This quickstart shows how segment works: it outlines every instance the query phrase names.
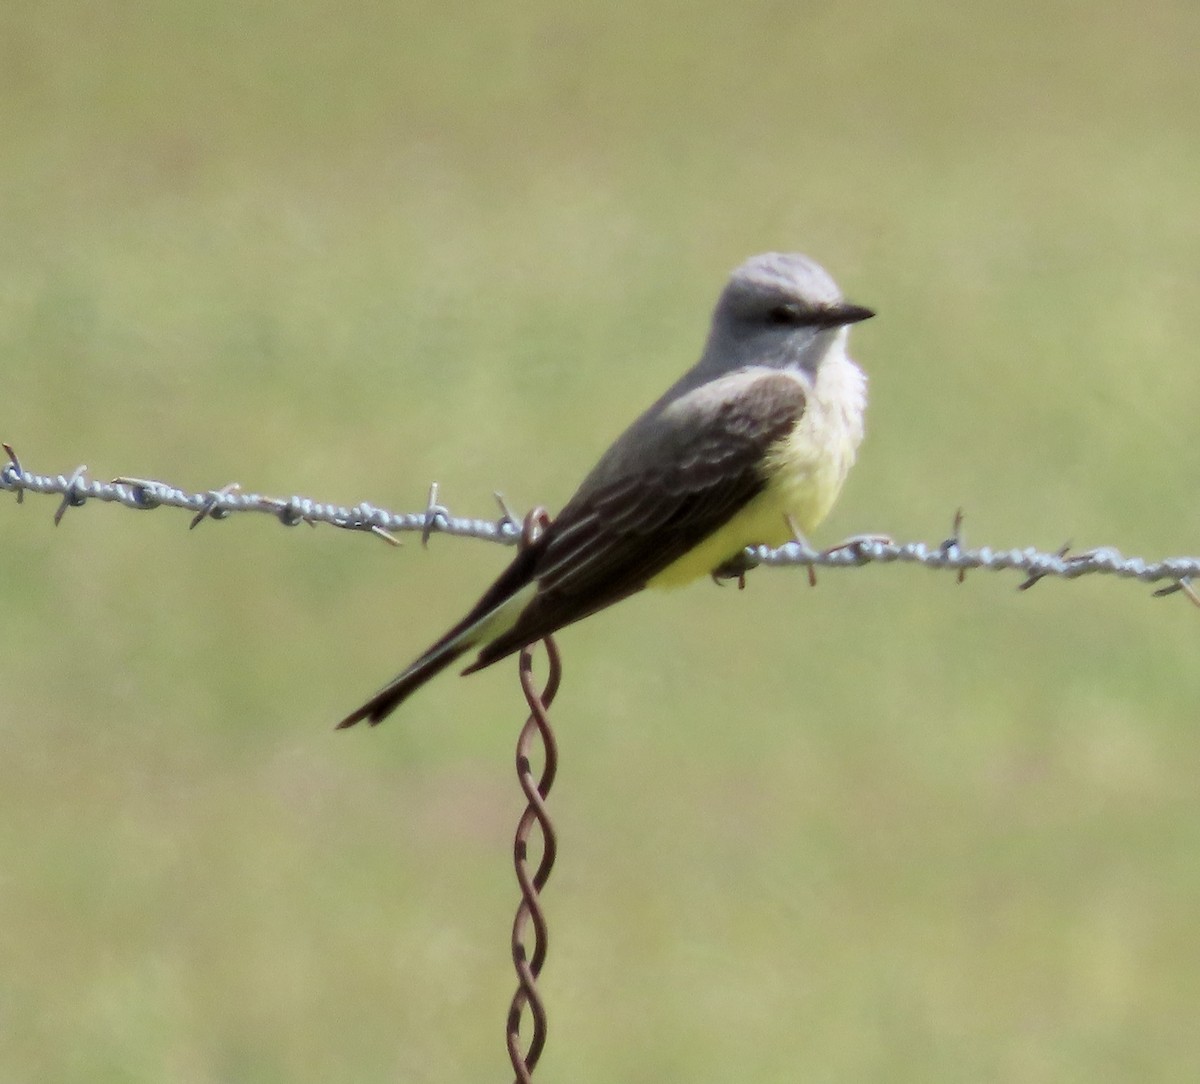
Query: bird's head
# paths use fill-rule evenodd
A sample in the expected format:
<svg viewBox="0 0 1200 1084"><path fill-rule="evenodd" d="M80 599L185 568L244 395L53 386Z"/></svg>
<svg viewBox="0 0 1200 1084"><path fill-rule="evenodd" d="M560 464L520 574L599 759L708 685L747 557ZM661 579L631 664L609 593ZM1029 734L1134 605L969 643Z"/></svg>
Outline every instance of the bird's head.
<svg viewBox="0 0 1200 1084"><path fill-rule="evenodd" d="M770 253L751 257L733 272L717 303L705 356L706 366L726 371L749 365L800 369L814 377L829 349L849 325L870 318L875 312L847 301L831 277L821 266L804 255Z"/></svg>

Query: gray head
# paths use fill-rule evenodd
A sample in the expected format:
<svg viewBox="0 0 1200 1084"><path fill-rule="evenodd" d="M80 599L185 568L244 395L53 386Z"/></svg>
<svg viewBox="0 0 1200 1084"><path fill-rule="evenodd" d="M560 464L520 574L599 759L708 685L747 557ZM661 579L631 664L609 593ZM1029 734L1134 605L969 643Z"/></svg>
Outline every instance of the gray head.
<svg viewBox="0 0 1200 1084"><path fill-rule="evenodd" d="M847 302L828 273L808 257L798 254L769 253L752 257L735 270L717 302L707 347L699 367L710 373L731 370L750 364L782 368L801 368L813 375L842 328L875 315L871 310Z"/></svg>

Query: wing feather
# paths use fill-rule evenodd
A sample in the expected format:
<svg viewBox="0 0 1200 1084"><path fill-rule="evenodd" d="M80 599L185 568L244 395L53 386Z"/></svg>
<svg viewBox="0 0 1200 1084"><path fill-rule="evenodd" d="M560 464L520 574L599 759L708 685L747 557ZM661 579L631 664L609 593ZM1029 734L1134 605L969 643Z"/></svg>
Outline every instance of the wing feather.
<svg viewBox="0 0 1200 1084"><path fill-rule="evenodd" d="M807 405L803 386L794 376L774 370L746 369L709 382L640 419L612 447L539 540L529 577L538 583L537 593L512 628L485 646L468 672L490 664L531 642L635 592L729 520L767 485L761 467L770 448L790 433Z"/></svg>

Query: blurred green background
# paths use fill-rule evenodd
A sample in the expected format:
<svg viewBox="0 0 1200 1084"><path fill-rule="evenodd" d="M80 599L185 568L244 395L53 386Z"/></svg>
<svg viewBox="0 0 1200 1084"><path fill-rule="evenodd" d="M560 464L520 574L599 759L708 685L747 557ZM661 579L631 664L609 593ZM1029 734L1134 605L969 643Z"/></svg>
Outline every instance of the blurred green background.
<svg viewBox="0 0 1200 1084"><path fill-rule="evenodd" d="M9 0L0 11L0 431L34 470L148 475L200 490L234 480L258 491L418 509L433 478L455 512L491 516L496 488L517 508L560 505L606 442L696 356L727 271L757 250L807 251L878 315L851 340L872 381L868 442L821 543L866 530L938 542L962 504L970 544L1112 546L1151 557L1200 551L1196 427L1200 322L1200 9L1188 2L1084 4L456 3ZM1200 728L1200 615L1184 601L1108 579L1014 591L1016 578L887 567L821 575L760 570L742 593L707 586L633 600L562 635L567 671L555 716L564 759L552 802L562 853L546 897L553 942L543 981L552 1034L537 1078L552 1081L1188 1081L1200 1078ZM366 538L243 518L187 532L185 515L91 505L52 528L53 500L0 498L0 1080L84 1082L503 1081L503 1018L512 989L510 831L522 807L510 764L522 703L512 665L431 686L381 730L333 734L330 726L455 619L510 556L497 546L443 538L395 551Z"/></svg>

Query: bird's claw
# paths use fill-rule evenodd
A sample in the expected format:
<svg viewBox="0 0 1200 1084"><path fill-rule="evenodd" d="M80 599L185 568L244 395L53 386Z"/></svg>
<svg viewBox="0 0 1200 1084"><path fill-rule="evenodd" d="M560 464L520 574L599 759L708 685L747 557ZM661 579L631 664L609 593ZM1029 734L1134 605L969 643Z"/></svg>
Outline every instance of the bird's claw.
<svg viewBox="0 0 1200 1084"><path fill-rule="evenodd" d="M710 574L713 581L717 586L724 586L727 580L737 580L739 590L745 590L746 576L747 572L756 567L758 562L750 557L747 551L743 550L714 569Z"/></svg>

